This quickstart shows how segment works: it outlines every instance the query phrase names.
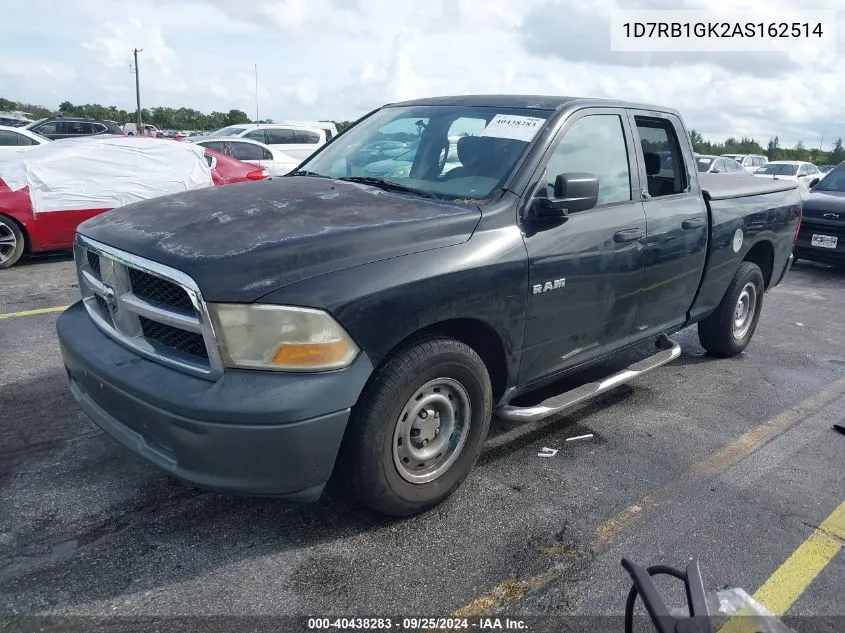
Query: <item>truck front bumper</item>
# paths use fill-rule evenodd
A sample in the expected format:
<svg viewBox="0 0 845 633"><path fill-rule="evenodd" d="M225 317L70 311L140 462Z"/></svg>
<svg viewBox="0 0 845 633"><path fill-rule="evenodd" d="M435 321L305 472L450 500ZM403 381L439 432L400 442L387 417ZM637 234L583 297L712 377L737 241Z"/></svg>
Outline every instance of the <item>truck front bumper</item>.
<svg viewBox="0 0 845 633"><path fill-rule="evenodd" d="M93 323L81 303L76 303L58 318L57 331L72 393L85 413L108 434L129 449L176 476L202 487L243 494L280 495L299 500L317 500L332 472L351 410L373 369L363 352L346 370L306 374L228 369L215 383L174 370L140 356L112 340Z"/></svg>

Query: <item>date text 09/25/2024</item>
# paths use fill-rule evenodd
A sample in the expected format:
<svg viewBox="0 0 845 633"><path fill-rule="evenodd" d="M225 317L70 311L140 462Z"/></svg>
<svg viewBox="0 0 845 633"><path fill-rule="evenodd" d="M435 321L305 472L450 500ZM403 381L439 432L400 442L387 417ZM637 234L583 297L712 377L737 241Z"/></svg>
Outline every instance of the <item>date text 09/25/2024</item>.
<svg viewBox="0 0 845 633"><path fill-rule="evenodd" d="M308 630L379 630L418 631L503 630L515 630L528 631L527 624L523 620L507 618L479 618L475 619L461 618L421 618L407 617L402 619L396 618L308 618L307 625Z"/></svg>

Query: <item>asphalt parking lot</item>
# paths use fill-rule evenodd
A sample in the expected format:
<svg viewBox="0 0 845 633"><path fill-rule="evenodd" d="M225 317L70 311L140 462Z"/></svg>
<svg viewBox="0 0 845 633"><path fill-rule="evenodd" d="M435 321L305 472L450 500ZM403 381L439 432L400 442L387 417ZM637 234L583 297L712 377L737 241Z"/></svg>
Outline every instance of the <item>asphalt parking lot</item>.
<svg viewBox="0 0 845 633"><path fill-rule="evenodd" d="M767 295L755 339L742 357L726 360L705 357L693 328L675 336L684 348L680 360L536 429L507 429L498 424L483 458L459 493L431 513L401 521L373 516L333 490L318 504L298 505L272 499L231 497L195 489L166 475L113 442L79 411L68 390L55 335L56 308L74 302L78 291L72 262L68 255L30 259L0 274L0 559L0 617L27 615L128 615L291 614L313 616L573 615L621 615L630 583L619 562L624 555L640 563L682 566L690 556L699 555L707 589L732 586L755 593L845 500L845 437L830 428L845 417L845 270L805 263L796 264L784 284ZM840 548L831 561L813 573L810 563L797 561L808 582L803 592L774 582L773 596L797 616L845 616L845 557ZM536 456L544 446L560 449L550 460ZM845 528L830 537L842 546ZM593 438L565 442L589 432Z"/></svg>

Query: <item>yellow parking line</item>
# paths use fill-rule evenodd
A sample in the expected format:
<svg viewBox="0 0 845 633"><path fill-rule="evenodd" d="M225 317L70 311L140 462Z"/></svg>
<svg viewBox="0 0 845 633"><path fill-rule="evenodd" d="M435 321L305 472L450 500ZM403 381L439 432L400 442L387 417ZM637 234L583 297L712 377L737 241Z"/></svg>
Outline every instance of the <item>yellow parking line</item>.
<svg viewBox="0 0 845 633"><path fill-rule="evenodd" d="M56 306L54 307L44 308L24 311L0 314L0 319L37 315L63 311L70 306Z"/></svg>
<svg viewBox="0 0 845 633"><path fill-rule="evenodd" d="M832 513L772 575L754 595L755 599L776 615L781 616L785 613L841 549L845 540L845 502L843 502Z"/></svg>
<svg viewBox="0 0 845 633"><path fill-rule="evenodd" d="M671 504L685 487L693 486L723 473L799 422L818 412L845 393L845 379L840 379L828 385L815 394L733 440L726 446L693 465L684 475L650 492L635 503L606 520L596 528L596 535L588 548L594 552L604 551L622 535L629 532L654 510ZM528 593L544 586L560 577L567 570L567 562L553 564L547 571L523 580L508 579L500 583L487 592L474 598L452 613L453 617L478 617L487 615L494 610L521 599Z"/></svg>

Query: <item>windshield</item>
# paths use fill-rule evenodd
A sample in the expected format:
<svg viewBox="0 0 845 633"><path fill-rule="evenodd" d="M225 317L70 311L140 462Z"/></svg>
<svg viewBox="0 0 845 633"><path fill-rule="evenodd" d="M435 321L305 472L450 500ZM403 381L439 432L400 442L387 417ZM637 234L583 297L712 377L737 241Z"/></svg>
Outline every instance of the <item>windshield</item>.
<svg viewBox="0 0 845 633"><path fill-rule="evenodd" d="M209 134L209 136L218 137L222 137L235 136L245 131L247 129L243 127L225 127Z"/></svg>
<svg viewBox="0 0 845 633"><path fill-rule="evenodd" d="M445 199L482 199L490 197L505 181L551 112L528 109L452 106L431 106L385 107L353 127L300 167L300 173L335 178L377 177L413 190Z"/></svg>
<svg viewBox="0 0 845 633"><path fill-rule="evenodd" d="M845 166L840 166L828 172L822 179L813 189L815 191L845 191Z"/></svg>
<svg viewBox="0 0 845 633"><path fill-rule="evenodd" d="M754 172L755 174L770 175L779 175L792 176L797 174L798 166L789 164L774 164L770 163L761 167Z"/></svg>

